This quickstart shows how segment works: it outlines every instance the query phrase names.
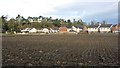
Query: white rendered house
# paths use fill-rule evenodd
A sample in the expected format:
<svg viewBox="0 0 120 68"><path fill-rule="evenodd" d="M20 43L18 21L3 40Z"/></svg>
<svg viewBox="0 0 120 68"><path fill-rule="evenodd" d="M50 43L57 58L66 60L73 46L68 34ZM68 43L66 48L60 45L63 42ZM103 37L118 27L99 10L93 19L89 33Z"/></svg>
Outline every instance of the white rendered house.
<svg viewBox="0 0 120 68"><path fill-rule="evenodd" d="M110 24L102 24L99 29L101 33L107 32L106 33L113 31L112 30L112 26L114 25Z"/></svg>
<svg viewBox="0 0 120 68"><path fill-rule="evenodd" d="M88 28L88 32L90 33L91 32L99 32L99 28L101 25L102 24L98 24L94 25L90 25Z"/></svg>

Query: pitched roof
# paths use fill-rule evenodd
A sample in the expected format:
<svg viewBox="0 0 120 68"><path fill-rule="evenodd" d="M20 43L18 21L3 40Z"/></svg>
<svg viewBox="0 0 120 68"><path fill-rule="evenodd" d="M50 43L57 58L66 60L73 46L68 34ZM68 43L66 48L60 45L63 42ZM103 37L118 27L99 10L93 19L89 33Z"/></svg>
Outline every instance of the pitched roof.
<svg viewBox="0 0 120 68"><path fill-rule="evenodd" d="M112 26L114 27L118 26L116 25L118 24L114 25Z"/></svg>
<svg viewBox="0 0 120 68"><path fill-rule="evenodd" d="M61 27L58 29L67 29L67 27Z"/></svg>
<svg viewBox="0 0 120 68"><path fill-rule="evenodd" d="M70 26L65 26L68 28L73 28Z"/></svg>
<svg viewBox="0 0 120 68"><path fill-rule="evenodd" d="M76 32L74 30L70 30L69 32Z"/></svg>
<svg viewBox="0 0 120 68"><path fill-rule="evenodd" d="M59 30L62 31L67 31L67 27L60 27Z"/></svg>
<svg viewBox="0 0 120 68"><path fill-rule="evenodd" d="M100 28L101 27L111 27L112 24L101 24Z"/></svg>
<svg viewBox="0 0 120 68"><path fill-rule="evenodd" d="M59 30L59 28L58 27L54 27L51 29L55 30Z"/></svg>
<svg viewBox="0 0 120 68"><path fill-rule="evenodd" d="M96 28L100 25L98 23L97 25L93 25L87 26L90 28Z"/></svg>
<svg viewBox="0 0 120 68"><path fill-rule="evenodd" d="M83 29L83 26L73 26L77 28Z"/></svg>

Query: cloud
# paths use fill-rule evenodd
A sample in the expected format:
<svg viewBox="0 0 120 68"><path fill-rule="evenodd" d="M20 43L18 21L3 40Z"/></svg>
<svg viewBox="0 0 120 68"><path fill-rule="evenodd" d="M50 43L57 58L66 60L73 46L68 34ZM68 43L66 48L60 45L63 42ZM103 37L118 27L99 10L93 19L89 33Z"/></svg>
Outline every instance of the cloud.
<svg viewBox="0 0 120 68"><path fill-rule="evenodd" d="M52 12L48 12L47 15L56 15L60 18L73 19L74 18L78 19L81 18L85 20L90 20L88 21L93 20L105 20L112 19L112 18L116 20L118 14L117 10L118 12L118 3L114 2L75 2L77 3L72 3L68 5L64 6L65 5L61 6L58 6L53 8L57 11Z"/></svg>
<svg viewBox="0 0 120 68"><path fill-rule="evenodd" d="M33 0L35 1L31 0L2 0L0 4L0 8L1 8L0 14L8 14L12 16L19 14L27 16L32 15L30 16L42 15L43 14L44 16L45 13L55 11L53 8L53 7L66 4L70 2L70 0L64 0L66 1L62 0Z"/></svg>
<svg viewBox="0 0 120 68"><path fill-rule="evenodd" d="M118 0L89 0L91 1L87 0L82 1L84 0L2 0L0 3L0 14L3 15L8 15L9 17L13 17L17 16L17 14L23 15L24 17L33 16L41 16L39 15L46 16L52 16L54 18L61 18L70 19L77 18L75 19L81 18L85 20L85 21L95 19L99 18L99 20L102 19L106 19L108 18L114 20L118 18L116 18L117 16Z"/></svg>

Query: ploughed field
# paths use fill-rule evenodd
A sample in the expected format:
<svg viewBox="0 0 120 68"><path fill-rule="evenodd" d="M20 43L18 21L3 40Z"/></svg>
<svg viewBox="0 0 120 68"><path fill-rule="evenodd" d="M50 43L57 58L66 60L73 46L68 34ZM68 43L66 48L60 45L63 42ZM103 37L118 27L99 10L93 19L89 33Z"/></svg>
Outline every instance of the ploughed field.
<svg viewBox="0 0 120 68"><path fill-rule="evenodd" d="M3 36L2 39L2 62L3 66L15 65L16 66L90 66L103 65L112 66L116 66L118 62L118 36L114 34L84 34L80 35L31 35L25 36L19 35L7 36Z"/></svg>

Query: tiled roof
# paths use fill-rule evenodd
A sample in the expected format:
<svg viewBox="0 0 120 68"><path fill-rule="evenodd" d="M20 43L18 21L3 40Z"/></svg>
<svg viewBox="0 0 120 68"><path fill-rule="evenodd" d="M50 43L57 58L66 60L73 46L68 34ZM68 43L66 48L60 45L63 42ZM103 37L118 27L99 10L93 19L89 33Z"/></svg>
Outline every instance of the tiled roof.
<svg viewBox="0 0 120 68"><path fill-rule="evenodd" d="M100 25L89 25L91 26L87 26L90 28L96 28Z"/></svg>
<svg viewBox="0 0 120 68"><path fill-rule="evenodd" d="M69 32L76 32L74 30L70 30Z"/></svg>
<svg viewBox="0 0 120 68"><path fill-rule="evenodd" d="M59 30L59 28L55 27L51 28L54 30Z"/></svg>
<svg viewBox="0 0 120 68"><path fill-rule="evenodd" d="M101 24L100 28L101 27L111 27L112 24Z"/></svg>
<svg viewBox="0 0 120 68"><path fill-rule="evenodd" d="M83 29L83 26L73 26L77 28Z"/></svg>
<svg viewBox="0 0 120 68"><path fill-rule="evenodd" d="M113 27L116 27L118 25L113 25Z"/></svg>
<svg viewBox="0 0 120 68"><path fill-rule="evenodd" d="M73 28L70 26L65 26L68 28Z"/></svg>

